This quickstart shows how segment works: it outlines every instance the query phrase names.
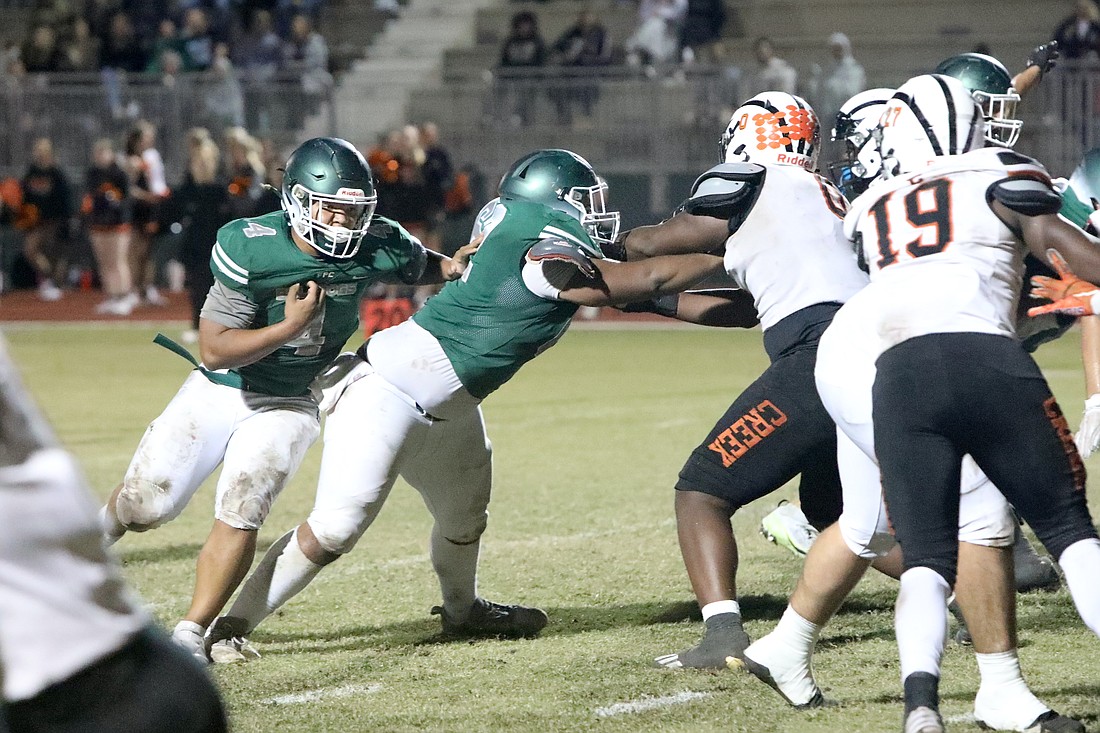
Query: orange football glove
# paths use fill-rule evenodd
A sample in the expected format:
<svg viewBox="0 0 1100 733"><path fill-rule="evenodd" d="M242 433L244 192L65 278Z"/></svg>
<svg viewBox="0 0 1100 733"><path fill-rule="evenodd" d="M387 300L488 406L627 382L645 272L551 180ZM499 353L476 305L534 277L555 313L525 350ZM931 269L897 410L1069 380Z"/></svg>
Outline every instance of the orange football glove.
<svg viewBox="0 0 1100 733"><path fill-rule="evenodd" d="M1047 249L1048 261L1057 273L1057 277L1036 276L1031 279L1032 289L1030 295L1035 298L1051 300L1050 304L1031 308L1027 311L1030 317L1051 313L1059 313L1075 316L1093 315L1100 312L1100 299L1093 306L1093 301L1100 292L1097 286L1076 276L1070 269L1062 256L1054 249Z"/></svg>

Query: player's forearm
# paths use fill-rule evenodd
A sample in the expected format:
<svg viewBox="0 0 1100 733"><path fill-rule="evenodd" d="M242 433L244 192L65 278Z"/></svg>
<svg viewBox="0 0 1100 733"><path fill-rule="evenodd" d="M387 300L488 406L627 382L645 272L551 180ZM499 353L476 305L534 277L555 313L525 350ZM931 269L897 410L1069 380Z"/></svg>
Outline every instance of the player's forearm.
<svg viewBox="0 0 1100 733"><path fill-rule="evenodd" d="M203 365L209 369L229 369L241 367L258 361L288 342L300 336L306 328L284 320L259 329L236 329L228 328L204 319L200 319L200 353Z"/></svg>
<svg viewBox="0 0 1100 733"><path fill-rule="evenodd" d="M438 284L457 279L462 274L462 269L456 261L445 255L428 250L426 263L424 272L417 282L421 284Z"/></svg>
<svg viewBox="0 0 1100 733"><path fill-rule="evenodd" d="M682 255L658 257L634 262L623 263L611 273L603 273L607 279L609 304L621 304L658 296L681 292L710 276L722 271L722 258L705 254L687 254Z"/></svg>
<svg viewBox="0 0 1100 733"><path fill-rule="evenodd" d="M656 225L642 226L629 231L623 241L628 260L636 260L664 255L692 253L710 253L721 249L729 235L727 221L704 216L697 216L681 213L671 219Z"/></svg>
<svg viewBox="0 0 1100 733"><path fill-rule="evenodd" d="M752 296L745 290L730 290L719 293L683 293L679 298L676 316L678 320L696 324L717 327L732 327L749 328L757 325L759 321Z"/></svg>

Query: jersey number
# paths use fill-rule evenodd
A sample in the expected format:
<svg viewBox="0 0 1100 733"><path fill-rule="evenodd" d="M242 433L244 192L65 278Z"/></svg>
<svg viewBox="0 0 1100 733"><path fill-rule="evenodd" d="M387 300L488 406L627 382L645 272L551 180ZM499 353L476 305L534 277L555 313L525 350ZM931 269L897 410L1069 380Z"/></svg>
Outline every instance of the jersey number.
<svg viewBox="0 0 1100 733"><path fill-rule="evenodd" d="M904 246L905 250L913 259L941 252L953 241L950 190L950 182L944 179L937 179L921 184L912 190L903 198L904 216L909 226L919 231L919 236ZM879 199L869 210L874 217L879 255L877 266L880 270L898 261L899 251L893 244L891 219L901 213L894 207L888 207L894 195L890 194Z"/></svg>
<svg viewBox="0 0 1100 733"><path fill-rule="evenodd" d="M316 314L302 333L296 338L285 343L283 348L291 348L296 356L310 357L319 354L326 340L323 331L326 307L327 303L322 301ZM285 300L286 294L285 291L279 298Z"/></svg>

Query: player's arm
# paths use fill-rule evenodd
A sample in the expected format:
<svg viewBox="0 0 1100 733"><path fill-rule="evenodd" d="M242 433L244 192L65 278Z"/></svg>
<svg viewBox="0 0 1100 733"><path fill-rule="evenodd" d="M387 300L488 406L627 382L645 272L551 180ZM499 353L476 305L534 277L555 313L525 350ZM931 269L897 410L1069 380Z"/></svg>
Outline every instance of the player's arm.
<svg viewBox="0 0 1100 733"><path fill-rule="evenodd" d="M621 256L616 258L630 261L663 255L693 253L712 253L722 250L729 235L726 222L715 218L682 212L659 224L643 226L630 230L619 240L624 250Z"/></svg>
<svg viewBox="0 0 1100 733"><path fill-rule="evenodd" d="M734 327L751 328L759 323L753 297L747 291L740 289L723 289L721 290L693 291L673 294L625 305L620 309L626 312L649 312L686 322L715 327Z"/></svg>
<svg viewBox="0 0 1100 733"><path fill-rule="evenodd" d="M687 254L656 257L639 261L622 263L606 260L590 260L595 272L590 275L584 273L570 277L558 294L559 299L585 306L604 306L628 303L680 292L711 276L723 272L723 261L721 257L705 254Z"/></svg>
<svg viewBox="0 0 1100 733"><path fill-rule="evenodd" d="M1057 41L1053 40L1035 47L1028 58L1025 69L1014 76L1011 82L1012 86L1022 98L1032 89L1037 86L1045 74L1054 68L1060 55Z"/></svg>
<svg viewBox="0 0 1100 733"><path fill-rule="evenodd" d="M203 364L209 369L237 368L258 361L288 342L300 337L323 306L324 290L313 280L304 285L296 284L290 286L286 295L283 320L260 328L250 329L229 324L239 323L239 308L226 308L218 303L219 299L240 301L229 294L234 292L217 282L211 290L200 318L199 339L200 353ZM237 310L236 318L218 317L227 310Z"/></svg>
<svg viewBox="0 0 1100 733"><path fill-rule="evenodd" d="M728 238L740 227L754 207L765 181L766 169L759 165L748 163L723 163L705 172L692 186L691 194L678 213L664 223L632 229L621 242L626 256L616 258L631 260L662 255L690 253L714 253L722 250Z"/></svg>
<svg viewBox="0 0 1100 733"><path fill-rule="evenodd" d="M440 253L425 249L426 260L423 273L416 281L419 284L436 284L459 279L462 275L472 256L477 250L484 238L482 234L457 250L452 258Z"/></svg>

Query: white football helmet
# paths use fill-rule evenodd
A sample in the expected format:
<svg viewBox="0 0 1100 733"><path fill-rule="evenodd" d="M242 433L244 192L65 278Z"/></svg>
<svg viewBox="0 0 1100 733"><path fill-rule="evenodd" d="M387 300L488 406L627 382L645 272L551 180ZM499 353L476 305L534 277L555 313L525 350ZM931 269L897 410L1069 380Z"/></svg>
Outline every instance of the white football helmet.
<svg viewBox="0 0 1100 733"><path fill-rule="evenodd" d="M721 161L727 163L742 162L794 165L813 171L816 165L820 132L817 116L809 104L798 96L776 91L761 92L746 101L734 112L720 140Z"/></svg>
<svg viewBox="0 0 1100 733"><path fill-rule="evenodd" d="M883 177L890 177L908 173L927 166L935 157L965 153L983 147L984 117L981 109L962 82L952 77L934 74L915 76L901 86L886 105L878 125L873 129L872 136L881 159Z"/></svg>
<svg viewBox="0 0 1100 733"><path fill-rule="evenodd" d="M833 142L844 142L844 151L840 160L829 164L828 169L831 178L845 196L850 200L862 193L881 172L881 159L878 151L872 140L872 132L879 122L887 103L897 90L888 88L876 88L860 92L844 102L837 114L831 137Z"/></svg>

